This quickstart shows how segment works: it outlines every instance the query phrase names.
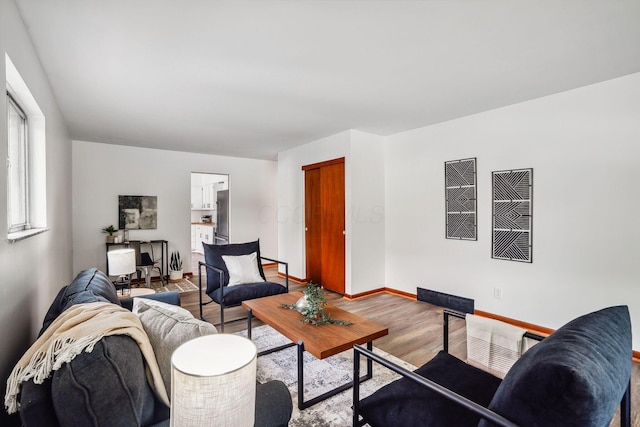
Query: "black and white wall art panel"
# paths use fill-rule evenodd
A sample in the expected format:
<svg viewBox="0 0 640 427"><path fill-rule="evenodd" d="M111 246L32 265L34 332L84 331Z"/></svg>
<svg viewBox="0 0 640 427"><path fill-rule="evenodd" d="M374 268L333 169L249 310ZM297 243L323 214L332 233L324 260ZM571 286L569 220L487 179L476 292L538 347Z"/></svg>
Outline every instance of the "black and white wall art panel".
<svg viewBox="0 0 640 427"><path fill-rule="evenodd" d="M446 211L446 239L472 240L477 240L477 212L476 189L476 158L465 159L445 162L445 189Z"/></svg>
<svg viewBox="0 0 640 427"><path fill-rule="evenodd" d="M492 247L492 258L523 262L532 262L532 207L533 185L533 169L512 170L492 172L492 222L493 226Z"/></svg>
<svg viewBox="0 0 640 427"><path fill-rule="evenodd" d="M157 229L157 196L148 196L118 195L119 205L118 209L119 219L119 230L142 229Z"/></svg>

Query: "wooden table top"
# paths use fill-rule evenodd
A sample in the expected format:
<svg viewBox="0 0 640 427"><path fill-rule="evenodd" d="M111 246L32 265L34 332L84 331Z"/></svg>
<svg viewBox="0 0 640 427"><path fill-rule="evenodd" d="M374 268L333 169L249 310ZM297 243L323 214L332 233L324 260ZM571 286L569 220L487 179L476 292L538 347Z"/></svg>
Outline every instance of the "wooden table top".
<svg viewBox="0 0 640 427"><path fill-rule="evenodd" d="M246 309L252 309L253 315L272 327L295 343L301 340L304 344L304 349L319 359L323 359L350 349L356 344L364 344L388 334L388 328L384 326L331 305L327 305L326 309L333 319L353 322L348 326L333 324L315 326L301 321L302 315L295 310L280 308L281 304L293 304L303 295L300 291L244 301L241 306Z"/></svg>

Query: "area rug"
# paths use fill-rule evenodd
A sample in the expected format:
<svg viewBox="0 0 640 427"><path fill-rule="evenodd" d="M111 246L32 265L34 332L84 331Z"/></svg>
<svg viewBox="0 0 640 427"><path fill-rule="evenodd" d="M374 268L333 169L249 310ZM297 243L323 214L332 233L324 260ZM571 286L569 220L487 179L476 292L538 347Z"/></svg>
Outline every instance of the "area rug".
<svg viewBox="0 0 640 427"><path fill-rule="evenodd" d="M176 291L180 293L186 292L197 291L199 286L190 281L189 278L184 278L182 281L173 283L171 282L165 284L164 286L160 280L151 282L151 288L155 290L156 293L172 291Z"/></svg>
<svg viewBox="0 0 640 427"><path fill-rule="evenodd" d="M262 383L273 379L283 381L291 392L293 403L293 413L289 426L308 427L336 427L352 425L352 412L353 390L349 389L311 407L301 411L297 408L297 347L292 347L281 351L259 357L257 367L257 380ZM308 400L347 382L352 381L353 375L353 349L320 361L306 351L304 355L304 398ZM269 326L265 325L252 329L252 340L260 351L286 344L289 340ZM374 363L373 368L373 378L360 384L360 398L366 397L384 385L398 378L397 374ZM409 370L414 370L416 367L374 347L374 352ZM365 359L361 358L361 374L365 374L366 368ZM246 336L246 330L236 334Z"/></svg>

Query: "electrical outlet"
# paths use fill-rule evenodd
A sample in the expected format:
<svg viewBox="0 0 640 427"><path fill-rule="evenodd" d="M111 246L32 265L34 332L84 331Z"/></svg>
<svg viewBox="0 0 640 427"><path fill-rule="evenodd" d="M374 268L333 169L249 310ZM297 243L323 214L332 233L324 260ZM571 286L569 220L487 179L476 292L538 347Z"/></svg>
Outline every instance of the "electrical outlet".
<svg viewBox="0 0 640 427"><path fill-rule="evenodd" d="M503 297L503 288L501 287L494 287L494 298L498 299L502 299Z"/></svg>

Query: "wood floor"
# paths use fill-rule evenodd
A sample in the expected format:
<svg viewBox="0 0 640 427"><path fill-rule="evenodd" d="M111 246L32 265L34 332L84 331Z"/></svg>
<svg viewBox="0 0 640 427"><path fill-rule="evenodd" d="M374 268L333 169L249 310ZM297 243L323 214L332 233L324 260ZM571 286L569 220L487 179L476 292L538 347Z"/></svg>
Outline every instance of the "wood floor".
<svg viewBox="0 0 640 427"><path fill-rule="evenodd" d="M379 294L355 300L348 300L337 294L325 292L328 303L389 327L389 335L374 341L375 346L416 366L420 366L430 360L442 347L442 308L434 305L390 294ZM466 341L465 322L461 319L450 318L449 351L460 358L466 358ZM632 370L632 426L640 427L640 409L637 405L640 401L640 367L634 362ZM197 317L199 316L198 299L198 292L181 293L181 305ZM219 323L219 305L212 303L203 308L204 319L214 324ZM225 318L227 322L246 317L246 312L240 307L225 310ZM225 333L232 333L246 329L246 320L225 324ZM270 281L284 283L284 280L278 277L274 268L268 268L264 270ZM305 286L290 282L290 292L303 290ZM617 417L611 422L611 426L620 426ZM254 327L262 324L258 319L254 319ZM191 280L197 284L197 275ZM205 301L209 298L205 295Z"/></svg>

